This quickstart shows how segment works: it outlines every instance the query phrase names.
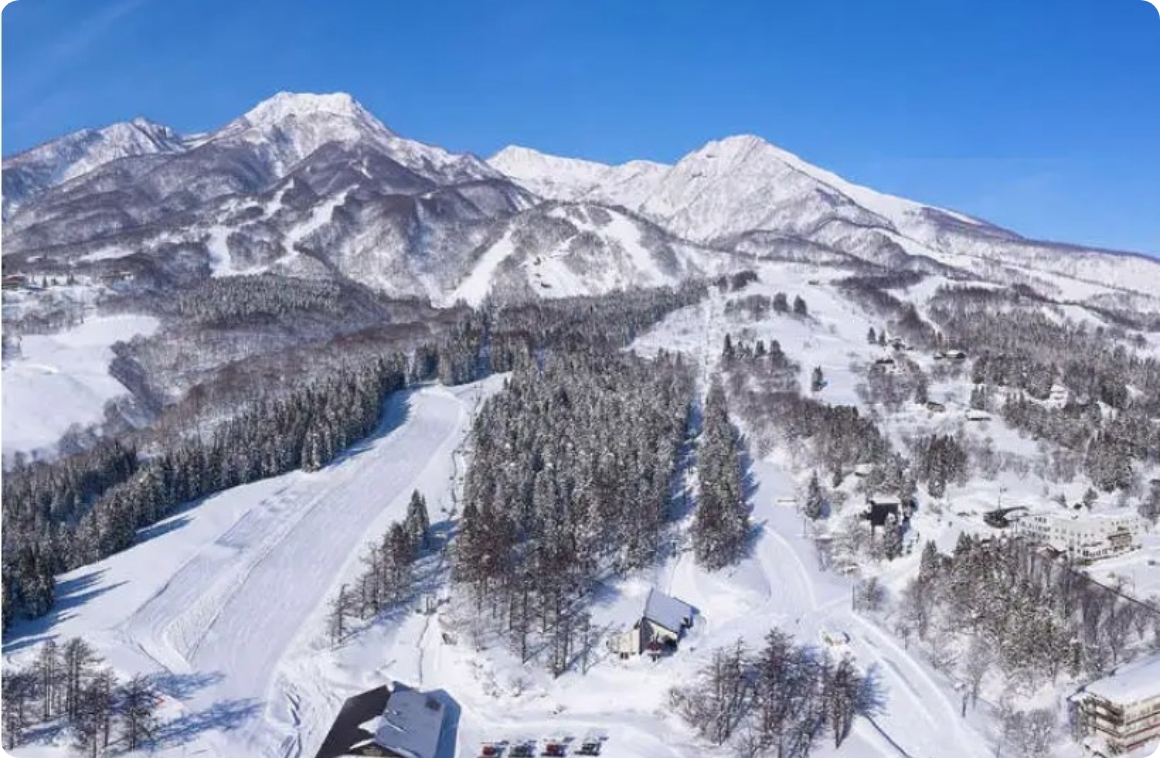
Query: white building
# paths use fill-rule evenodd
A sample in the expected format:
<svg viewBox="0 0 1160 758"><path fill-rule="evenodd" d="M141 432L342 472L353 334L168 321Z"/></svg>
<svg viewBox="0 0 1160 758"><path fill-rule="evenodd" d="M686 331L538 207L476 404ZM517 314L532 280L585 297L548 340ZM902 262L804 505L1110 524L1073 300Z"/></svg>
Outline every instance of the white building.
<svg viewBox="0 0 1160 758"><path fill-rule="evenodd" d="M1156 655L1123 667L1112 675L1088 685L1070 698L1084 736L1084 744L1092 753L1102 756L1120 755L1126 753L1143 756L1160 742L1160 655Z"/></svg>
<svg viewBox="0 0 1160 758"><path fill-rule="evenodd" d="M1033 512L1016 521L1016 531L1029 540L1041 543L1077 559L1094 560L1127 552L1139 546L1138 538L1145 530L1145 521L1135 513L1096 514L1072 512Z"/></svg>

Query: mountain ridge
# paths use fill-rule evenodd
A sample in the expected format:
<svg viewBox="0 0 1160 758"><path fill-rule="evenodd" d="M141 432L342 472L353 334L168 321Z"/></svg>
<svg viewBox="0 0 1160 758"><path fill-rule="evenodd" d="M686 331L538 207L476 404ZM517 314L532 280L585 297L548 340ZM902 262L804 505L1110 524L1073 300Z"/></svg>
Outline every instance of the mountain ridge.
<svg viewBox="0 0 1160 758"><path fill-rule="evenodd" d="M643 238L655 250L697 250L681 271L706 273L736 263L713 251L760 259L940 272L950 276L1032 284L1050 295L1067 290L1071 280L1100 288L1093 297L1125 290L1160 309L1160 263L1141 254L1037 241L960 212L924 204L861 186L750 133L710 141L670 164L639 160L610 165L508 145L486 160L469 153L455 153L396 134L350 95L279 92L214 131L189 136L142 119L69 134L4 160L5 264L23 265L39 256L65 256L68 263L159 254L165 250L200 248L184 277L233 275L276 270L299 276L345 276L385 292L422 296L444 303L469 279L478 283L483 242L500 239L511 218L528 227L518 256L491 272L528 279L496 281L499 289L521 298L597 293L610 285L633 286L624 276L602 277L600 266L621 272L653 270L631 254ZM534 262L551 259L570 269L562 292L535 277ZM586 223L591 205L603 207L594 217L622 219L615 224ZM580 204L571 215L552 210L550 203Z"/></svg>

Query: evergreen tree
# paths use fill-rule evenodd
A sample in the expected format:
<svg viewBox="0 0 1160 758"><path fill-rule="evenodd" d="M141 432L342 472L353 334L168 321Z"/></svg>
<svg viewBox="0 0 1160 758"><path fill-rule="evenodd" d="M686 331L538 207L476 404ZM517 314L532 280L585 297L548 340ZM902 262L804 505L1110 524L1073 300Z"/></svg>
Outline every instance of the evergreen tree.
<svg viewBox="0 0 1160 758"><path fill-rule="evenodd" d="M692 530L693 547L698 563L713 571L736 562L743 554L749 529L749 520L742 487L739 444L728 417L727 403L723 387L718 379L714 379L709 390L705 405L702 435L698 455L698 472L699 494Z"/></svg>
<svg viewBox="0 0 1160 758"><path fill-rule="evenodd" d="M811 383L811 391L818 392L824 388L826 384L823 372L820 366L817 366L813 369Z"/></svg>
<svg viewBox="0 0 1160 758"><path fill-rule="evenodd" d="M817 472L813 471L808 486L804 509L804 513L807 518L815 521L821 518L825 515L825 497L820 484Z"/></svg>
<svg viewBox="0 0 1160 758"><path fill-rule="evenodd" d="M408 510L404 526L411 539L411 543L416 551L424 552L430 548L430 522L426 499L415 489L409 503Z"/></svg>

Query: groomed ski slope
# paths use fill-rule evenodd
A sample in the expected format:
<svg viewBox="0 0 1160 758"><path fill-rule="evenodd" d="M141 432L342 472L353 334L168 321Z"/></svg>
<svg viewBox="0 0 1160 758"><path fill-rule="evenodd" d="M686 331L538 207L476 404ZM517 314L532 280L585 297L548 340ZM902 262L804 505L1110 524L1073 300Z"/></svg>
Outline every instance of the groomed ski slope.
<svg viewBox="0 0 1160 758"><path fill-rule="evenodd" d="M447 492L455 451L468 431L471 412L481 393L501 386L502 376L454 391L435 386L393 396L378 432L319 473L295 472L223 492L142 532L140 545L95 564L59 577L59 601L52 615L16 629L5 649L6 658L24 659L39 641L80 636L90 641L122 675L145 671L159 676L167 695L166 718L175 718L160 755L282 756L293 743L294 723L281 723L275 709L284 695L276 685L283 662L295 649L312 645L310 619L320 619L338 578L354 570L365 539L374 539L394 520L403 518L411 491ZM23 748L18 754L31 756L68 754L64 746ZM429 496L435 522L443 502Z"/></svg>

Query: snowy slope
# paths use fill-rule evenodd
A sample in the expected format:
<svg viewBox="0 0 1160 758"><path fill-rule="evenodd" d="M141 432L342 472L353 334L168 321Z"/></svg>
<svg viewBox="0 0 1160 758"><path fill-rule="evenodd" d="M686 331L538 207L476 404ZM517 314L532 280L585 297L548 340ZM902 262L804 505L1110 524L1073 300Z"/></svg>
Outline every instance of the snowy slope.
<svg viewBox="0 0 1160 758"><path fill-rule="evenodd" d="M402 518L412 489L421 488L437 504L453 473L453 453L469 429L470 411L482 395L500 386L502 376L487 383L450 390L430 388L392 397L379 432L318 474L296 472L227 491L142 532L138 546L59 578L58 611L41 621L25 623L6 641L5 657L20 659L26 642L49 630L53 635L86 637L122 673L145 671L163 675L178 711L199 727L164 744L160 755L267 756L296 755L288 747L298 727L281 712L295 692L287 690L285 665L298 665L315 654L317 624L338 578L355 569L363 542L378 538L392 520ZM322 733L329 724L315 723L309 728Z"/></svg>
<svg viewBox="0 0 1160 758"><path fill-rule="evenodd" d="M159 325L156 319L142 316L111 316L91 319L74 328L51 335L26 335L21 340L19 357L5 361L2 374L3 398L3 451L5 458L17 451L32 451L50 447L74 424L85 426L103 421L105 402L127 394L125 387L109 374L109 365L113 358L111 347L117 341L128 340L139 334L150 335Z"/></svg>
<svg viewBox="0 0 1160 758"><path fill-rule="evenodd" d="M473 254L471 268L456 288L441 301L448 305L460 300L476 306L490 296L511 299L605 294L612 290L676 285L686 279L703 274L712 274L738 264L729 256L675 239L647 221L619 210L586 202L541 205L512 217L497 236Z"/></svg>

